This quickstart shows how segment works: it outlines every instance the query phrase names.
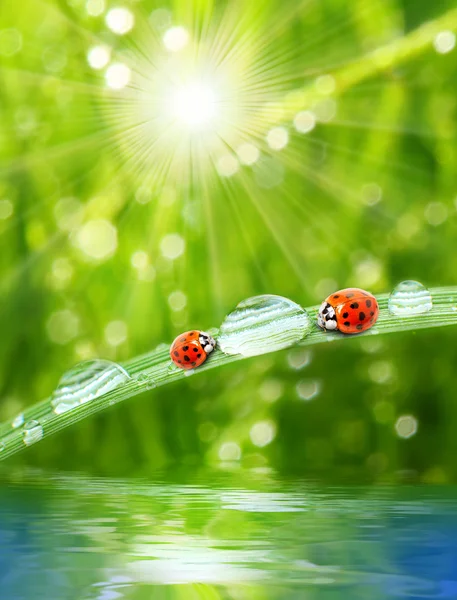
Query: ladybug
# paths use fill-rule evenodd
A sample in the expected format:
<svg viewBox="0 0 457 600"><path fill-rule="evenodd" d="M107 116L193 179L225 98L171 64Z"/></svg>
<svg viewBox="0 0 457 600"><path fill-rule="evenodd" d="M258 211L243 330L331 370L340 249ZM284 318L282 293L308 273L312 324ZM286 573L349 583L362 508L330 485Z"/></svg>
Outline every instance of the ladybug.
<svg viewBox="0 0 457 600"><path fill-rule="evenodd" d="M215 340L208 334L204 332L195 330L180 334L173 342L170 348L170 356L174 364L183 369L191 369L199 366L205 362L209 353L213 351L216 345Z"/></svg>
<svg viewBox="0 0 457 600"><path fill-rule="evenodd" d="M325 301L320 306L317 318L318 326L326 331L338 330L346 334L356 334L364 331L372 327L378 318L379 313L379 309L377 301L375 297L367 291L357 288L347 288L336 292L327 297Z"/></svg>

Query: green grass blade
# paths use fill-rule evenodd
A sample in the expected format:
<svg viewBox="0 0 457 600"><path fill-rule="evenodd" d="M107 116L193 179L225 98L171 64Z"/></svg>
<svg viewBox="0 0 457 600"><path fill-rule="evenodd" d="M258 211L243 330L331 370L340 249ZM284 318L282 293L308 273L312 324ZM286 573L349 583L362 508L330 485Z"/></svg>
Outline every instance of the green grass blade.
<svg viewBox="0 0 457 600"><path fill-rule="evenodd" d="M53 413L49 398L36 404L24 411L24 423L34 420L38 421L43 428L43 437L47 437L89 416L150 389L152 380L154 387L168 384L186 377L186 372L172 367L168 352L168 346L162 345L157 349L132 359L122 364L133 379L103 395L60 415ZM428 313L406 317L399 317L390 313L387 308L388 294L377 296L380 308L380 315L375 327L356 336L348 336L337 332L325 333L315 326L309 335L300 342L300 346L354 339L361 337L428 328L457 325L457 286L456 287L432 288L433 308ZM24 442L23 427L13 428L11 422L0 424L0 459L5 459L28 447ZM245 358L239 355L235 356L227 355L217 348L205 364L193 372L191 376L196 376L200 373ZM311 320L315 323L318 306L307 307Z"/></svg>

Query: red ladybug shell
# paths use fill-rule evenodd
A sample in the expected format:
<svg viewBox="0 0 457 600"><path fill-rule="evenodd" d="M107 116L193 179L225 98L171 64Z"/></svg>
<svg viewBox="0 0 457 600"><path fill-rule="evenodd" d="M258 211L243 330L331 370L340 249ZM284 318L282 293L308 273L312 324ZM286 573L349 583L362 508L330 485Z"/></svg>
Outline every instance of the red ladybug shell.
<svg viewBox="0 0 457 600"><path fill-rule="evenodd" d="M358 288L348 288L339 291L329 296L326 300L335 310L338 329L342 332L348 334L359 333L368 329L376 322L379 312L378 304L375 297L368 292Z"/></svg>
<svg viewBox="0 0 457 600"><path fill-rule="evenodd" d="M356 334L367 330L375 324L379 314L379 307L376 299L373 295L366 291L358 288L348 288L337 291L326 298L325 302L333 308L335 313L337 329L343 333L348 334Z"/></svg>
<svg viewBox="0 0 457 600"><path fill-rule="evenodd" d="M179 367L183 369L192 369L197 367L204 363L207 358L208 353L214 349L215 345L213 338L204 332L195 330L180 334L173 342L170 349L170 356L173 362Z"/></svg>

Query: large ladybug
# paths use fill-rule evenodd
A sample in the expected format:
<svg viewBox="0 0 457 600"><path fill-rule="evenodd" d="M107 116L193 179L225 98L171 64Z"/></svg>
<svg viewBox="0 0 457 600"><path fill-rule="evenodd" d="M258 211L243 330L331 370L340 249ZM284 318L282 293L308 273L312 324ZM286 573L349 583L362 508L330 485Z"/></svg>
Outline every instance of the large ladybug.
<svg viewBox="0 0 457 600"><path fill-rule="evenodd" d="M327 297L325 301L320 306L317 319L318 326L326 331L338 330L346 334L356 334L364 331L373 326L377 319L379 314L379 309L377 301L375 297L367 291L357 288L347 288L336 292Z"/></svg>
<svg viewBox="0 0 457 600"><path fill-rule="evenodd" d="M195 330L180 334L173 342L170 349L170 356L173 362L179 367L183 369L192 369L197 367L204 363L209 353L213 351L216 345L215 340L208 334L202 331Z"/></svg>

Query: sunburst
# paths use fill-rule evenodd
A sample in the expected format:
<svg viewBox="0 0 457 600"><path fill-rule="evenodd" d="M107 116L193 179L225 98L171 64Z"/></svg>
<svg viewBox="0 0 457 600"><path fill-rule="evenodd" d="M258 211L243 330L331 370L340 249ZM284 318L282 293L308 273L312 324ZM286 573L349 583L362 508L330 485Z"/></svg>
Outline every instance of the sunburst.
<svg viewBox="0 0 457 600"><path fill-rule="evenodd" d="M216 168L222 175L229 174L238 152L244 164L252 164L259 156L258 146L270 124L277 121L279 101L296 82L297 74L293 74L290 52L282 45L279 49L265 43L266 36L258 19L253 21L250 13L238 19L233 3L222 15L212 17L210 26L198 28L195 23L174 26L161 33L147 23L137 28L127 51L120 52L106 72L107 95L103 100L103 114L113 131L128 171L141 180L141 185L154 190L170 183L186 187L196 175L203 176Z"/></svg>

